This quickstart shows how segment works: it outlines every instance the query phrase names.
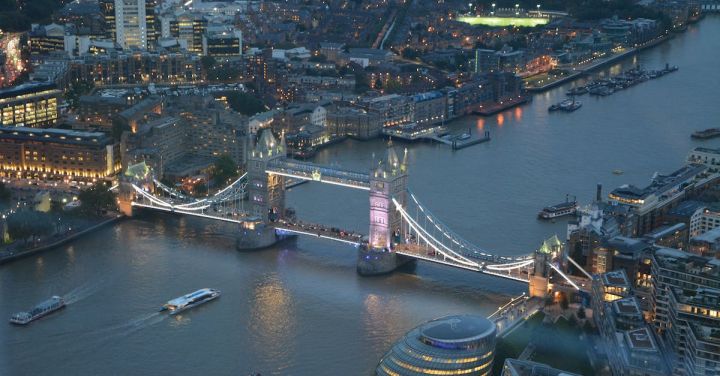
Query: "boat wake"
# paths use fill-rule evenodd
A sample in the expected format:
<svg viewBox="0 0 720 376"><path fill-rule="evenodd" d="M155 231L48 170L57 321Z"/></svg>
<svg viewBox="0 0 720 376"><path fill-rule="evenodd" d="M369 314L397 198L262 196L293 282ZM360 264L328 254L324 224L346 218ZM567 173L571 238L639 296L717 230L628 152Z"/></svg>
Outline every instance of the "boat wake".
<svg viewBox="0 0 720 376"><path fill-rule="evenodd" d="M67 306L68 305L73 304L85 299L97 292L108 283L105 281L99 281L101 282L86 283L75 288L64 295L64 299Z"/></svg>
<svg viewBox="0 0 720 376"><path fill-rule="evenodd" d="M157 324L165 320L168 316L159 312L154 312L142 315L122 323L97 330L94 334L108 334L104 338L123 337Z"/></svg>

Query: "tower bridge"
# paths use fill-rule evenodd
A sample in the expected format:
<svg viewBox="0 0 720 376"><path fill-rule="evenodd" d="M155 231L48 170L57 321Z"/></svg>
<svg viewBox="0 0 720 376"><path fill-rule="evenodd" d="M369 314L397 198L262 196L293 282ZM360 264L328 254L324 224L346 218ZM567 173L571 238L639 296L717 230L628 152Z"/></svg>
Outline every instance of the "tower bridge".
<svg viewBox="0 0 720 376"><path fill-rule="evenodd" d="M266 247L292 235L300 235L336 241L353 246L357 249L357 270L364 275L387 273L410 261L419 260L517 281L528 283L531 296L544 296L554 285L577 290L587 289L584 285L564 274L558 266L562 261L562 243L555 237L545 242L539 250L523 256L502 256L474 245L453 231L429 210L407 186L407 152L400 158L390 143L384 158L367 173L287 159L284 138L277 140L270 131L264 131L248 157L247 173L213 195L202 199L196 199L163 184L154 178L150 169L144 163L129 167L121 184L120 207L128 215L132 215L133 208L162 211L220 221L235 223L239 225L238 248L245 249ZM293 211L287 209L285 203L285 185L288 178L325 183L369 192L369 231L367 236L327 225L308 223L298 219ZM554 275L556 283L550 283Z"/></svg>

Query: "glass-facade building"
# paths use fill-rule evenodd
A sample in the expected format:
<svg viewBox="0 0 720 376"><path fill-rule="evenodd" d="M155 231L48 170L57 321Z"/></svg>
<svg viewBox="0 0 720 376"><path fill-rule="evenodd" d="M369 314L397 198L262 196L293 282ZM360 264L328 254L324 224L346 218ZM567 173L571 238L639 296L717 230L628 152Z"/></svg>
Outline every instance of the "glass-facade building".
<svg viewBox="0 0 720 376"><path fill-rule="evenodd" d="M390 350L381 360L376 370L376 375L383 376L442 375L490 375L494 356L496 336L496 328L494 324L484 317L469 315L456 315L430 321L419 326L409 332L399 341Z"/></svg>
<svg viewBox="0 0 720 376"><path fill-rule="evenodd" d="M0 106L1 126L21 126L37 128L42 127L48 127L57 123L58 117L58 103L62 92L56 88L54 84L40 83L28 83L5 89L0 91Z"/></svg>

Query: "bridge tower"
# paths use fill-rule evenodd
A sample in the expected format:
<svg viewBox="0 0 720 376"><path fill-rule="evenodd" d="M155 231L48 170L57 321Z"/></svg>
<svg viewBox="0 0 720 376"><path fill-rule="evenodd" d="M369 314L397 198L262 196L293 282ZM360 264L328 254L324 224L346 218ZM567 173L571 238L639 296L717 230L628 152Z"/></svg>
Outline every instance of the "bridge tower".
<svg viewBox="0 0 720 376"><path fill-rule="evenodd" d="M393 244L402 239L402 227L401 216L394 206L392 198L396 200L404 207L406 206L407 168L407 150L402 161L398 158L395 150L390 141L384 158L370 175L370 217L369 244L370 248L392 250Z"/></svg>
<svg viewBox="0 0 720 376"><path fill-rule="evenodd" d="M529 278L529 295L532 297L544 297L548 294L550 285L549 283L550 271L550 267L548 264L558 257L562 249L562 244L556 236L553 237L543 242L542 246L534 252L533 256L534 258L533 271Z"/></svg>
<svg viewBox="0 0 720 376"><path fill-rule="evenodd" d="M407 150L401 162L390 140L385 156L370 173L370 191L369 195L370 213L370 222L368 246L360 250L357 269L359 274L366 275L384 274L392 271L407 260L393 252L394 245L404 239L403 228L400 213L395 209L392 198L405 208L407 196L406 190L407 182Z"/></svg>
<svg viewBox="0 0 720 376"><path fill-rule="evenodd" d="M259 218L264 223L274 220L284 215L285 205L284 176L273 174L268 174L266 171L269 163L282 158L286 156L286 149L284 133L279 141L275 138L270 130L266 129L262 133L255 147L251 152L248 159L248 186L250 213Z"/></svg>

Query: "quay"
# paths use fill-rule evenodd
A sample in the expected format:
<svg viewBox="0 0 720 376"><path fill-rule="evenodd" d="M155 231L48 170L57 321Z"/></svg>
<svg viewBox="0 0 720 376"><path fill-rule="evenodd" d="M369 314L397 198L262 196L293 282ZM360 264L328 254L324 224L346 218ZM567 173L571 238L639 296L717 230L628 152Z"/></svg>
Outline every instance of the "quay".
<svg viewBox="0 0 720 376"><path fill-rule="evenodd" d="M531 93L540 93L575 80L578 78L585 76L594 71L629 57L636 53L655 46L673 38L674 34L669 34L654 39L643 44L629 49L626 51L608 58L596 62L584 67L577 68L573 68L573 73L561 78L541 86L526 87L526 90Z"/></svg>
<svg viewBox="0 0 720 376"><path fill-rule="evenodd" d="M68 243L87 234L119 221L125 217L122 215L117 215L80 231L78 231L60 238L48 244L40 245L30 249L19 251L0 251L0 265L41 253L58 247Z"/></svg>

